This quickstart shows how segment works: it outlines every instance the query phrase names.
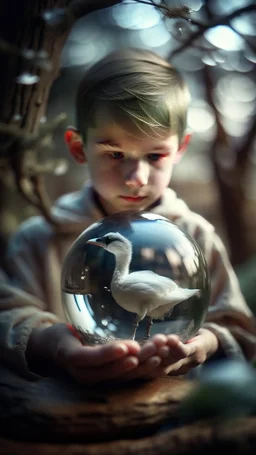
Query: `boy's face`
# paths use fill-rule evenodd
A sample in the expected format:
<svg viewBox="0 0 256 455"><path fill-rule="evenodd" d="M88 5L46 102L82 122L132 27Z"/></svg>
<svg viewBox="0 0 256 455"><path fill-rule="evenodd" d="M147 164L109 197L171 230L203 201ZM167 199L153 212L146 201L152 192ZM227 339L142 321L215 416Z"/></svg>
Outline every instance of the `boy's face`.
<svg viewBox="0 0 256 455"><path fill-rule="evenodd" d="M97 121L97 127L88 129L87 140L85 147L85 158L87 162L93 186L98 195L105 210L108 214L129 210L145 210L159 199L170 182L174 165L178 162L183 151L179 146L178 136L167 133L157 136L147 135L141 132L132 133L110 119L107 122L105 118Z"/></svg>

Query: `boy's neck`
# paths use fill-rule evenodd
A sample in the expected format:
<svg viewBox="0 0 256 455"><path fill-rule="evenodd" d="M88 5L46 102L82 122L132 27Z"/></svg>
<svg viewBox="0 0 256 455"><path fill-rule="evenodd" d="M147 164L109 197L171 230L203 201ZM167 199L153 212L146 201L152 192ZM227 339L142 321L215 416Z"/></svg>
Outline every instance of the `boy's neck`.
<svg viewBox="0 0 256 455"><path fill-rule="evenodd" d="M102 213L104 217L109 216L104 207L97 192L96 192L94 188L92 188L92 196L95 203L98 208ZM144 209L146 210L144 211L149 211L157 206L161 204L162 198L160 197L153 203L148 207Z"/></svg>
<svg viewBox="0 0 256 455"><path fill-rule="evenodd" d="M100 198L97 192L96 192L94 188L92 188L92 195L94 202L99 210L101 211L104 217L108 216L108 214L105 209L101 202Z"/></svg>

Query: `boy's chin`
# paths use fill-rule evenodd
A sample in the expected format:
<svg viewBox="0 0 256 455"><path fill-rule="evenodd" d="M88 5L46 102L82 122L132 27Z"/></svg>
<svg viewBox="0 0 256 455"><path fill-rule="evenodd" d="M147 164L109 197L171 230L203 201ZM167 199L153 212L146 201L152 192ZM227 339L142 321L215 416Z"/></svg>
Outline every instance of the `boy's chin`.
<svg viewBox="0 0 256 455"><path fill-rule="evenodd" d="M139 212L146 210L146 207L144 206L140 206L132 205L132 204L130 205L114 207L111 208L105 211L109 214L107 215L113 215L118 213L127 212L132 211L130 212L134 212L141 211Z"/></svg>
<svg viewBox="0 0 256 455"><path fill-rule="evenodd" d="M131 211L135 212L140 211L145 211L149 210L153 207L155 206L156 200L152 200L152 199L147 197L144 201L140 201L140 202L125 200L125 201L120 200L111 202L112 201L101 201L102 204L107 215L112 215L117 213Z"/></svg>
<svg viewBox="0 0 256 455"><path fill-rule="evenodd" d="M135 212L140 211L146 211L148 208L149 207L148 204L139 205L135 204L129 204L125 206L123 206L118 210L116 211L118 212L122 212L133 211Z"/></svg>

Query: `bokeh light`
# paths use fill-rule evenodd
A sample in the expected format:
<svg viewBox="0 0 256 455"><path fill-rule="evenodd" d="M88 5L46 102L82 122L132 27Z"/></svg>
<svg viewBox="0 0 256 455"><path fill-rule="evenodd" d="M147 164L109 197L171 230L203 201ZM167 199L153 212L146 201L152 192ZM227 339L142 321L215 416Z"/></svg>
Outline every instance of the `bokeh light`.
<svg viewBox="0 0 256 455"><path fill-rule="evenodd" d="M193 10L193 12L195 11L199 11L203 5L204 3L204 1L202 0L188 0L185 2L186 6L187 6ZM183 5L184 3L181 1L182 2L178 2Z"/></svg>
<svg viewBox="0 0 256 455"><path fill-rule="evenodd" d="M182 71L191 72L199 71L203 68L204 64L202 61L201 56L196 50L197 49L189 49L179 54L176 54L172 60L173 64Z"/></svg>
<svg viewBox="0 0 256 455"><path fill-rule="evenodd" d="M164 45L168 42L170 42L170 34L166 28L161 24L157 24L156 26L139 30L137 31L136 36L136 42L134 43L143 47L149 47L154 48L159 47Z"/></svg>
<svg viewBox="0 0 256 455"><path fill-rule="evenodd" d="M240 17L234 18L231 22L232 25L236 31L244 35L256 36L256 12L251 11L250 14L245 14Z"/></svg>
<svg viewBox="0 0 256 455"><path fill-rule="evenodd" d="M98 60L102 58L109 52L113 49L113 45L111 36L106 40L102 41L98 35L98 40L89 40L85 42L81 41L70 40L68 46L64 48L61 57L61 67L65 67L85 65L91 64Z"/></svg>
<svg viewBox="0 0 256 455"><path fill-rule="evenodd" d="M188 127L194 131L200 133L206 133L215 126L215 117L213 112L210 106L202 100L200 101L196 101L192 103L189 109L188 116Z"/></svg>
<svg viewBox="0 0 256 455"><path fill-rule="evenodd" d="M239 73L246 73L252 71L254 67L254 64L245 57L245 55L240 52L235 52L227 55L227 62L233 70Z"/></svg>
<svg viewBox="0 0 256 455"><path fill-rule="evenodd" d="M237 137L244 135L248 128L248 122L255 113L256 85L252 79L245 75L233 74L231 73L220 78L217 83L214 93L215 104L222 117L222 121L226 131L232 136Z"/></svg>
<svg viewBox="0 0 256 455"><path fill-rule="evenodd" d="M248 60L254 64L256 63L256 54L254 50L251 48L249 47L245 49L244 55L247 59Z"/></svg>
<svg viewBox="0 0 256 455"><path fill-rule="evenodd" d="M219 48L227 51L231 51L242 50L244 47L244 43L242 38L235 32L229 27L220 25L213 28L208 29L204 34L205 38L213 45Z"/></svg>
<svg viewBox="0 0 256 455"><path fill-rule="evenodd" d="M158 10L153 6L138 3L134 1L129 0L125 0L120 4L113 7L111 12L114 23L120 27L129 29L133 30L142 29L146 29L154 26L162 20L162 16Z"/></svg>
<svg viewBox="0 0 256 455"><path fill-rule="evenodd" d="M211 10L212 11L219 15L227 15L241 8L248 6L248 5L252 4L252 0L233 0L228 2L228 1L219 0L215 0L210 2L210 6Z"/></svg>

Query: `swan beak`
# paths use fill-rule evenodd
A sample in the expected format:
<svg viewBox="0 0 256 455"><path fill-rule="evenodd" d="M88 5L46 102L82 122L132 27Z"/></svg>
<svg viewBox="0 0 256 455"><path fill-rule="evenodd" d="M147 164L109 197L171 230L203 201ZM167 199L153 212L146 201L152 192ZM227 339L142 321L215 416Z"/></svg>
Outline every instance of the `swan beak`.
<svg viewBox="0 0 256 455"><path fill-rule="evenodd" d="M86 242L88 244L94 245L100 247L105 248L106 244L102 242L100 238L97 239L97 238L93 239L92 239Z"/></svg>

